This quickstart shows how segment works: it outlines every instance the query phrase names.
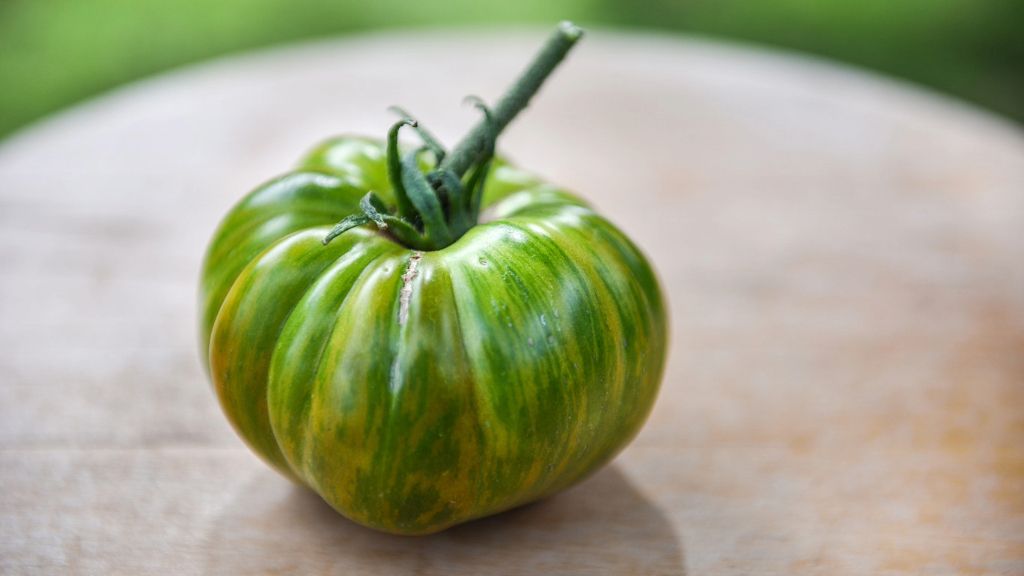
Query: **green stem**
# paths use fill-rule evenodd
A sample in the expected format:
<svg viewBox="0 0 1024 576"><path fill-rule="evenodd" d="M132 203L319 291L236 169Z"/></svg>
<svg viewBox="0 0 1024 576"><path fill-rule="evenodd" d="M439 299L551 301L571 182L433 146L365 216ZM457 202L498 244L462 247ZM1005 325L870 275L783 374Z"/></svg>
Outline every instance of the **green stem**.
<svg viewBox="0 0 1024 576"><path fill-rule="evenodd" d="M484 118L468 133L451 153L447 154L434 136L423 128L404 109L392 108L404 118L392 125L388 133L386 149L387 171L397 205L397 215L388 214L381 200L370 191L360 202L361 213L348 216L336 225L323 240L324 244L348 230L372 222L383 232L409 247L422 250L436 250L449 245L460 237L476 223L484 184L494 151L494 144L501 131L526 107L545 81L583 34L582 30L570 22L562 22L530 64L503 96L492 111L477 98L468 99L483 111ZM432 150L439 165L428 175L421 172L417 150L402 158L398 140L400 130L405 125L417 130L428 149ZM467 184L463 185L461 179L470 172Z"/></svg>
<svg viewBox="0 0 1024 576"><path fill-rule="evenodd" d="M446 154L444 147L436 137L416 120L412 115L403 108L396 106L390 106L388 110L401 116L402 118L411 122L411 126L418 134L423 142L434 155L437 162L441 162Z"/></svg>
<svg viewBox="0 0 1024 576"><path fill-rule="evenodd" d="M397 205L398 215L410 221L414 220L416 212L403 186L402 177L402 165L398 138L400 129L405 125L417 127L416 120L403 119L393 124L388 133L386 159L389 178L392 185Z"/></svg>
<svg viewBox="0 0 1024 576"><path fill-rule="evenodd" d="M487 153L490 131L494 129L498 135L512 120L515 116L525 108L544 82L583 34L582 29L569 22L562 22L527 68L506 92L493 109L493 127L489 127L487 119L481 120L458 144L444 159L438 169L450 171L461 177Z"/></svg>
<svg viewBox="0 0 1024 576"><path fill-rule="evenodd" d="M450 232L440 200L424 174L419 170L418 152L414 151L406 155L402 161L401 182L410 202L418 213L423 225L423 232L428 241L435 242L440 246L444 246L452 241Z"/></svg>

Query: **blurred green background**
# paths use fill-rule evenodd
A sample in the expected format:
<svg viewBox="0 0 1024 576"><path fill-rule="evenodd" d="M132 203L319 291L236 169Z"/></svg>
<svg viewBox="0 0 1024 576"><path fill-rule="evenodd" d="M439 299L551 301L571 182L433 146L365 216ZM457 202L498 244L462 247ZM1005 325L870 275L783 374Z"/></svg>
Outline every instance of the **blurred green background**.
<svg viewBox="0 0 1024 576"><path fill-rule="evenodd" d="M1020 121L1024 119L1024 0L562 0L457 0L446 2L383 0L0 0L0 138L51 112L134 79L210 57L283 42L369 30L416 26L510 25L572 19L582 24L693 33L805 51L902 77L960 97Z"/></svg>

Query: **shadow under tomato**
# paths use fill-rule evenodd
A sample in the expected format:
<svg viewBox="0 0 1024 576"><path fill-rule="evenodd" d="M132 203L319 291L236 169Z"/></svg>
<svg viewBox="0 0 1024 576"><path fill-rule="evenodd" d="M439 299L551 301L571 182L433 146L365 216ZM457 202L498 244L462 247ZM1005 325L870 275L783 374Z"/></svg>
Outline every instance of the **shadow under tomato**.
<svg viewBox="0 0 1024 576"><path fill-rule="evenodd" d="M548 574L553 573L684 574L682 548L667 519L653 504L646 500L614 465L572 489L540 502L424 537L402 537L379 533L346 520L310 491L293 486L268 471L253 478L221 512L207 537L207 574L257 573L376 574Z"/></svg>

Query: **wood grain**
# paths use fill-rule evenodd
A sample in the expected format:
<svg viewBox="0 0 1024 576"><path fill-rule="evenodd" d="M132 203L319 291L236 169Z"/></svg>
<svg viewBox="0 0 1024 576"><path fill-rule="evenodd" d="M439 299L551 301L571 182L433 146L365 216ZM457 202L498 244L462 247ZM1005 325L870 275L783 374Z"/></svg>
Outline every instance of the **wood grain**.
<svg viewBox="0 0 1024 576"><path fill-rule="evenodd" d="M243 447L222 418L197 360L195 295L199 260L219 216L246 190L284 170L319 139L338 132L382 134L390 121L384 106L403 103L450 143L476 118L458 103L467 92L493 98L526 59L543 33L396 35L309 44L220 61L137 84L71 110L0 144L0 574L503 573L716 574L1024 574L1024 136L1018 128L949 100L822 62L689 40L628 36L595 31L501 143L511 157L590 199L650 253L668 289L673 319L672 353L662 393L648 426L614 464L576 488L547 501L428 538L395 538L357 527L265 467Z"/></svg>

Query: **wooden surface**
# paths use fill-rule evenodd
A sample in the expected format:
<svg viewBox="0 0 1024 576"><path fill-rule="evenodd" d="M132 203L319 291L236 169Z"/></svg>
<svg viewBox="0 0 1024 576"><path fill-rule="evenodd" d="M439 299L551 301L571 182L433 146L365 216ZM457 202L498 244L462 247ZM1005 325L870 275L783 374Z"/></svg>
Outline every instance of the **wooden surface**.
<svg viewBox="0 0 1024 576"><path fill-rule="evenodd" d="M397 538L353 525L261 464L238 440L221 415L197 361L195 296L199 259L217 220L243 192L283 171L320 138L343 131L382 135L390 121L385 105L403 103L449 142L476 119L459 101L467 92L494 98L544 34L383 36L314 44L216 62L129 87L37 126L0 145L0 571L4 574L534 574L557 573L662 574L1024 574L1024 137L1018 128L959 104L830 64L691 41L620 36L594 32L501 143L512 158L591 199L651 255L668 289L673 319L672 352L661 396L647 427L615 463L585 483L547 501L428 538Z"/></svg>

